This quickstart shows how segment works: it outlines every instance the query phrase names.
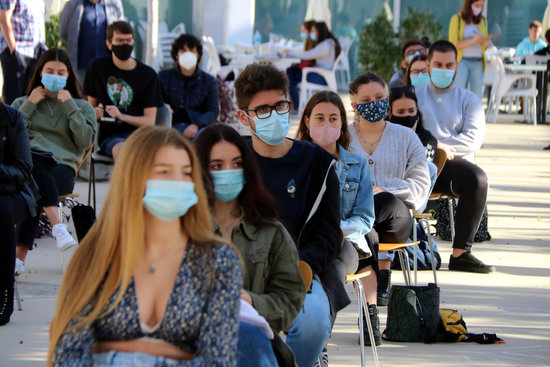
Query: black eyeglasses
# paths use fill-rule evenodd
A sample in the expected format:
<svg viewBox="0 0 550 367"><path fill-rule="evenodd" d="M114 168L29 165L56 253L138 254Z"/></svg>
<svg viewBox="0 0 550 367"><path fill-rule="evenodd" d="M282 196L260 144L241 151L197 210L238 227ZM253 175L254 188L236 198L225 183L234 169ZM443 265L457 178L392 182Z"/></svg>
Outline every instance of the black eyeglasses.
<svg viewBox="0 0 550 367"><path fill-rule="evenodd" d="M415 87L411 85L406 85L408 86L403 86L395 87L390 89L390 93L393 94L402 92L403 93L415 94Z"/></svg>
<svg viewBox="0 0 550 367"><path fill-rule="evenodd" d="M257 117L260 119L265 119L271 116L273 111L280 115L288 113L290 109L290 104L291 102L287 100L277 102L274 106L264 105L260 106L254 109L244 109L245 113L250 117ZM254 112L254 115L251 115L250 112Z"/></svg>

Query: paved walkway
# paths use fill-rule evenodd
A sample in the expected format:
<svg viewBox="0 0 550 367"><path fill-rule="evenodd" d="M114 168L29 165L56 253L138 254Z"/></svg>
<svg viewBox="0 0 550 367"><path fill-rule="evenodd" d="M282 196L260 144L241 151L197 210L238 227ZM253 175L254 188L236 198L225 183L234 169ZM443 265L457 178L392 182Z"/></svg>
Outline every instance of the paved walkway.
<svg viewBox="0 0 550 367"><path fill-rule="evenodd" d="M550 144L550 126L535 126L512 123L513 118L501 117L498 124L488 124L485 143L478 157L478 163L487 173L490 179L489 202L489 229L493 239L489 242L475 244L474 251L478 257L497 267L497 272L489 275L447 272L450 243L437 240L444 263L438 272L442 306L459 309L472 333L493 332L506 340L506 345L481 345L466 343L441 344L403 343L385 343L379 349L381 364L387 366L550 366L550 151L543 151L542 147ZM57 291L62 277L61 257L51 238L38 240L38 248L29 254L27 272L19 278L19 287L23 300L23 311L15 311L9 324L0 328L0 366L43 366L48 346L48 329L55 305ZM359 366L359 358L356 299L353 295L354 303L339 313L329 347L330 366ZM99 203L107 192L108 183L98 183ZM419 272L419 283L424 284L430 281L431 272ZM86 199L87 182L78 182L76 189ZM393 275L394 283L402 283L402 275L396 271ZM381 308L381 323L385 324L385 308ZM372 362L371 350L366 350L368 362Z"/></svg>

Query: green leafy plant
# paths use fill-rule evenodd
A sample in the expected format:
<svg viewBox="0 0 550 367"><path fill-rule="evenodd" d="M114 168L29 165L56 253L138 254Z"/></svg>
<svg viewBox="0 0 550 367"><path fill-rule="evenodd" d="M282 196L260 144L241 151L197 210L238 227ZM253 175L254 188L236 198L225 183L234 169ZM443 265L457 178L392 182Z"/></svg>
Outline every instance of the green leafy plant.
<svg viewBox="0 0 550 367"><path fill-rule="evenodd" d="M62 42L59 36L59 14L54 15L50 13L49 17L49 21L45 23L46 41L46 47L50 48L54 47L66 49L66 45Z"/></svg>
<svg viewBox="0 0 550 367"><path fill-rule="evenodd" d="M359 69L365 71L373 71L380 75L388 83L401 61L401 45L406 41L412 38L420 39L425 36L429 37L431 42L444 37L443 26L434 16L429 10L424 11L420 11L414 8L408 8L407 15L401 23L398 33L395 32L384 7L382 12L375 18L373 22L364 26L359 37Z"/></svg>
<svg viewBox="0 0 550 367"><path fill-rule="evenodd" d="M385 8L370 24L364 25L359 38L359 59L360 67L365 71L372 71L381 76L384 80L389 81L395 69L395 65L400 56L400 47L397 37L389 20Z"/></svg>
<svg viewBox="0 0 550 367"><path fill-rule="evenodd" d="M433 42L438 39L442 39L444 35L443 30L443 26L439 20L428 10L420 11L415 8L409 7L407 10L407 15L400 24L399 37L401 44L410 39L415 38L420 39L425 36L429 37L430 41Z"/></svg>

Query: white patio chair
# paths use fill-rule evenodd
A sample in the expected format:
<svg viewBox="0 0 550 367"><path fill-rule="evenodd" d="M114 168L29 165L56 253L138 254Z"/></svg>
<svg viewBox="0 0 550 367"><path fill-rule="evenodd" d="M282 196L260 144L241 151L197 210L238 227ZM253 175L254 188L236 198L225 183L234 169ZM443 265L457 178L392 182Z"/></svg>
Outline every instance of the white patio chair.
<svg viewBox="0 0 550 367"><path fill-rule="evenodd" d="M349 52L354 40L348 37L338 39L342 50L343 55L336 67L336 75L338 86L343 90L347 90L349 83L351 82L350 69Z"/></svg>
<svg viewBox="0 0 550 367"><path fill-rule="evenodd" d="M323 90L331 90L337 92L336 69L343 56L343 52L341 52L336 59L332 68L329 70L317 67L305 67L302 71L302 77L300 85L300 93L299 112L301 112L309 99L315 92ZM311 73L316 73L322 76L326 80L327 85L318 84L307 81L307 76Z"/></svg>
<svg viewBox="0 0 550 367"><path fill-rule="evenodd" d="M242 69L247 65L232 65L232 64L223 66L221 65L219 57L215 43L212 37L203 35L202 38L203 45L203 49L206 53L207 59L203 62L201 62L201 67L208 73L215 77L219 74L224 79L232 70L235 75L235 80L237 77L240 69ZM205 55L203 51L203 58Z"/></svg>
<svg viewBox="0 0 550 367"><path fill-rule="evenodd" d="M501 102L504 97L525 97L526 101L524 108L524 115L528 120L532 120L534 125L536 125L536 98L537 94L536 83L536 76L532 74L518 74L506 73L502 59L497 55L490 55L490 62L493 63L496 69L497 80L493 87L489 103L490 108L487 111L487 121L495 124L497 118ZM513 86L519 81L525 81L522 83L517 83L517 86Z"/></svg>

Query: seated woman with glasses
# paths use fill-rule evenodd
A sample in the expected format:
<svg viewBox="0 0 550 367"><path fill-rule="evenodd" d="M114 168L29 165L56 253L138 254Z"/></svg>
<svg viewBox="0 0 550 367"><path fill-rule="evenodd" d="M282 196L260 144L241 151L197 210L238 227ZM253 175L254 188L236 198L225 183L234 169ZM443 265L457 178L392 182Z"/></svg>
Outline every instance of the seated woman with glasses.
<svg viewBox="0 0 550 367"><path fill-rule="evenodd" d="M391 243L399 243L406 242L412 228L412 217L410 211L420 208L428 197L430 182L425 150L417 136L411 129L386 121L389 104L387 87L384 81L375 73L367 72L358 76L348 87L353 108L356 113L356 119L350 127L351 151L366 158L370 168L373 182L375 217L374 228L379 236L380 242ZM390 270L393 254L379 253L378 305L387 305L391 283Z"/></svg>
<svg viewBox="0 0 550 367"><path fill-rule="evenodd" d="M213 233L207 198L203 186L200 164L189 142L173 128L148 126L139 128L126 141L113 172L109 192L99 217L73 255L60 288L55 314L50 327L50 344L47 366L63 366L232 366L236 358L239 303L242 279L238 256L232 246Z"/></svg>
<svg viewBox="0 0 550 367"><path fill-rule="evenodd" d="M405 79L406 85L410 86L411 85L416 88L426 85L430 84L430 77L427 62L428 58L426 54L418 54L412 58L406 71Z"/></svg>
<svg viewBox="0 0 550 367"><path fill-rule="evenodd" d="M38 215L43 208L51 226L51 231L59 250L63 251L76 245L76 241L67 230L66 225L60 222L58 211L58 196L72 193L75 183L76 167L83 157L86 149L92 145L96 130L96 117L92 106L82 98L81 89L66 52L62 49L52 48L42 54L37 63L36 68L28 87L27 96L16 99L11 106L21 111L29 133L33 164L32 174L40 190L40 198L38 202ZM29 250L32 250L35 236L39 223L39 215L28 218L23 222L20 229L15 273L24 272L24 262Z"/></svg>
<svg viewBox="0 0 550 367"><path fill-rule="evenodd" d="M195 142L198 156L205 174L206 186L216 234L235 244L241 255L245 269L241 300L248 303L269 323L269 327L276 331L286 330L292 325L303 303L306 291L298 265L298 254L295 243L286 229L277 219L277 210L276 203L263 184L254 154L245 140L230 126L223 124L215 124L206 128L200 133ZM245 321L240 321L237 366L278 366L267 335L260 327Z"/></svg>

